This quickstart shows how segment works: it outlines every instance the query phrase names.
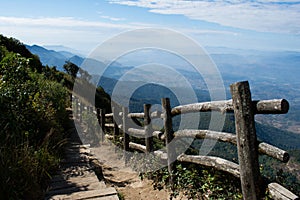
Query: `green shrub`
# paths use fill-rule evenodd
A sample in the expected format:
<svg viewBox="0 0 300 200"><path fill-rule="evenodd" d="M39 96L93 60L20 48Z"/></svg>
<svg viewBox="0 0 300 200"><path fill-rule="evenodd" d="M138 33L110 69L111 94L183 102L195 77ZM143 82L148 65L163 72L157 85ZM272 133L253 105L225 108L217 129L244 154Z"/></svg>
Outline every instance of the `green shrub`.
<svg viewBox="0 0 300 200"><path fill-rule="evenodd" d="M6 51L2 46L1 52L0 69L0 171L0 199L41 199L51 173L58 165L60 148L64 142L63 125L66 119L67 91L60 83L51 81L41 74L34 70L29 59L15 53Z"/></svg>
<svg viewBox="0 0 300 200"><path fill-rule="evenodd" d="M169 181L170 177L167 167L163 167L158 170L154 171L150 171L153 165L158 166L162 164L157 157L150 160L143 160L137 156L133 156L131 160L131 166L138 170L149 167L150 165L149 172L145 172L140 174L141 178L147 178L153 180L153 185L155 189L160 189L165 188L169 189L171 193L171 197L175 197L181 193L190 199L242 199L240 180L236 178L229 174L215 170L211 168L206 168L195 164L187 163L183 163L175 162L176 170L173 172L174 176L173 185L170 185Z"/></svg>

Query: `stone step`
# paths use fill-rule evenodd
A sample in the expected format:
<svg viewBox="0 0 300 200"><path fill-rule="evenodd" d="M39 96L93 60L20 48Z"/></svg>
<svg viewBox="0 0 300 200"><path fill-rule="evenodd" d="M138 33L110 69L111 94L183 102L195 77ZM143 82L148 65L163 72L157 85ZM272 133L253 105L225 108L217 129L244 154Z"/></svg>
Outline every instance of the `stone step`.
<svg viewBox="0 0 300 200"><path fill-rule="evenodd" d="M70 148L72 149L67 149L65 150L65 154L74 153L78 153L83 154L81 153L86 154L90 154L91 153L90 149L84 148Z"/></svg>
<svg viewBox="0 0 300 200"><path fill-rule="evenodd" d="M97 177L94 172L89 172L91 173L86 173L82 175L76 176L71 176L67 174L61 175L56 175L52 177L51 182L51 183L62 182L68 181L71 182L80 182L84 180L85 179L92 179L96 181L99 181Z"/></svg>
<svg viewBox="0 0 300 200"><path fill-rule="evenodd" d="M52 177L48 191L45 196L45 199L50 200L76 200L82 199L105 200L118 200L117 190L111 187L107 188L104 181L99 181L99 180L95 172L99 171L98 167L95 163L96 158L91 152L89 144L84 144L79 143L78 139L73 134L73 137L70 137L69 143L66 147L64 157L60 163L61 167L56 175ZM102 176L102 172L100 169L101 174Z"/></svg>
<svg viewBox="0 0 300 200"><path fill-rule="evenodd" d="M56 187L52 189L46 194L49 196L59 195L64 194L68 194L81 191L88 191L104 189L106 188L104 184L104 188L100 182L90 182L72 183L64 182L63 184L62 182L58 185L53 186Z"/></svg>
<svg viewBox="0 0 300 200"><path fill-rule="evenodd" d="M81 145L75 144L71 145L67 148L70 149L75 149L78 148L76 149L81 148L89 149L90 148L90 144L83 144Z"/></svg>
<svg viewBox="0 0 300 200"><path fill-rule="evenodd" d="M107 200L109 199L116 200L118 199L117 192L114 187L110 187L108 188L97 190L83 191L70 193L55 195L45 199L49 200L71 200L90 199Z"/></svg>
<svg viewBox="0 0 300 200"><path fill-rule="evenodd" d="M92 186L96 188L106 188L105 183L102 181L100 181L100 182L94 179L89 178L85 178L81 180L83 181L79 183L69 182L71 181L65 181L57 182L55 185L51 186L50 191L66 188L77 186L79 187Z"/></svg>

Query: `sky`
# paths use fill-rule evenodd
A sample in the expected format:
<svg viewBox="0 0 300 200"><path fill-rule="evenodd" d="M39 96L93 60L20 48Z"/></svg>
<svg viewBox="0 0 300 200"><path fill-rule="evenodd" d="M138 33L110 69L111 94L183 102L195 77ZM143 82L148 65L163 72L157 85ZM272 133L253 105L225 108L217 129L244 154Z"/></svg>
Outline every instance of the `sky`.
<svg viewBox="0 0 300 200"><path fill-rule="evenodd" d="M66 0L62 1L54 0L38 0L12 0L8 1L0 0L0 34L10 37L15 37L25 44L50 45L62 45L88 53L105 41L123 32L143 28L166 28L180 32L191 38L203 46L224 47L240 49L269 50L275 51L279 50L300 51L300 0L252 0L248 1L242 0L138 0Z"/></svg>

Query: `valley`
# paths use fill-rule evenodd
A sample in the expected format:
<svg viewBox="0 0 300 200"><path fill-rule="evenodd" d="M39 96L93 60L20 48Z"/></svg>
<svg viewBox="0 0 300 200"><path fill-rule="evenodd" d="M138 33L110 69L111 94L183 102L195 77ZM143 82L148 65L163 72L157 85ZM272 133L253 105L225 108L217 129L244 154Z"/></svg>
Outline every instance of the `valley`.
<svg viewBox="0 0 300 200"><path fill-rule="evenodd" d="M300 81L299 77L300 71L300 52L282 51L260 51L240 49L233 49L222 47L206 47L207 51L219 70L224 83L227 99L230 99L229 85L238 81L247 80L251 83L252 99L269 99L284 98L288 100L290 104L290 108L288 114L284 115L277 115L257 116L256 119L259 123L271 125L282 130L287 130L300 135ZM209 101L210 99L206 84L202 76L188 63L183 58L173 54L159 50L142 50L124 55L108 65L109 61L103 60L95 60L79 56L74 53L78 51L62 47L52 48L60 51L51 50L35 45L30 46L26 45L28 49L39 56L44 65L55 66L62 71L62 66L67 60L79 66L84 62L83 68L93 75L92 81L102 87L111 95L116 84L123 75L132 71L135 67L148 63L159 63L165 65L169 65L181 75L189 81L195 92L199 101ZM147 77L151 77L152 83L159 82L155 77L156 73L150 70L146 73L142 70L133 72L136 73L124 82L125 86L138 83L142 85L146 84ZM177 83L173 83L174 87L182 87ZM99 75L99 71L104 70L103 74ZM160 100L153 100L157 103ZM166 74L165 79L169 76ZM72 51L72 53L64 50ZM143 97L140 94L139 98Z"/></svg>

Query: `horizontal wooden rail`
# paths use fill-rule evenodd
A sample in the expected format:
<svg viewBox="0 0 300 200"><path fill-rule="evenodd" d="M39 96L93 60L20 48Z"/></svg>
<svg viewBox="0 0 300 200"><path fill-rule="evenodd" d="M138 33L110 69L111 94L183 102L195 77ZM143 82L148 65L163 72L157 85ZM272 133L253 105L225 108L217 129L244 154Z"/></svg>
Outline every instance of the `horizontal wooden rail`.
<svg viewBox="0 0 300 200"><path fill-rule="evenodd" d="M284 114L288 113L289 108L289 104L287 100L283 99L275 99L273 100L267 100L253 101L252 104L253 102L254 113L257 114Z"/></svg>
<svg viewBox="0 0 300 200"><path fill-rule="evenodd" d="M190 104L177 106L173 108L171 112L173 116L175 116L181 114L196 112L202 112L219 111L223 113L226 112L233 112L233 109L232 100L227 100L223 101L217 101L198 103Z"/></svg>
<svg viewBox="0 0 300 200"><path fill-rule="evenodd" d="M144 118L144 113L130 113L126 116L128 116L128 118Z"/></svg>
<svg viewBox="0 0 300 200"><path fill-rule="evenodd" d="M229 133L212 131L208 130L181 130L174 133L176 138L177 137L189 137L201 139L212 139L221 141L225 142L229 142L236 145L236 136L233 134ZM259 149L258 149L260 153L268 155L279 160L283 162L288 162L289 158L289 153L269 144L263 142L259 144ZM141 137L139 138L145 137L145 132L141 129L137 129L129 128L128 132L132 135L134 136ZM159 131L155 131L154 130L153 135L162 140L166 139L163 133ZM113 127L113 124L105 124L106 127ZM261 101L262 104L266 104L265 101ZM132 115L135 116L139 116L137 115ZM278 103L280 102L274 101ZM284 99L283 102L285 101Z"/></svg>
<svg viewBox="0 0 300 200"><path fill-rule="evenodd" d="M160 111L155 111L150 114L150 115L152 119L159 118L163 118L162 112Z"/></svg>
<svg viewBox="0 0 300 200"><path fill-rule="evenodd" d="M142 118L140 119L144 118L144 113L142 112L140 113L130 113L127 115L129 119L130 118ZM151 119L160 118L162 118L162 112L160 111L155 111L150 114Z"/></svg>
<svg viewBox="0 0 300 200"><path fill-rule="evenodd" d="M216 111L224 113L227 112L232 112L234 111L232 103L232 100L225 100L223 101L216 101L197 103L177 106L172 109L172 116L174 116L187 113L198 112L207 112ZM274 99L272 100L266 100L252 101L253 106L255 115L256 114L285 114L288 112L289 108L289 104L287 100L283 99ZM144 118L144 113L142 112L140 113L130 113L128 114L128 118ZM151 118L163 118L162 112L158 111L155 111L150 114ZM122 116L123 112L119 112L119 116ZM111 113L109 114L105 114L109 116L113 113Z"/></svg>
<svg viewBox="0 0 300 200"><path fill-rule="evenodd" d="M277 183L269 183L268 186L269 192L271 196L274 200L299 200L300 198L296 195L291 192L279 184Z"/></svg>
<svg viewBox="0 0 300 200"><path fill-rule="evenodd" d="M105 123L105 127L112 128L114 128L114 124L112 123Z"/></svg>
<svg viewBox="0 0 300 200"><path fill-rule="evenodd" d="M145 130L141 129L129 128L128 130L128 134L134 136L141 138L145 138Z"/></svg>
<svg viewBox="0 0 300 200"><path fill-rule="evenodd" d="M199 103L190 104L177 106L172 109L172 115L175 116L181 114L196 112L203 112L218 111L223 113L228 112L232 112L234 111L233 107L232 100L227 100L223 101L215 101ZM284 99L275 99L273 100L268 100L252 101L252 102L254 109L254 114L284 114L288 112L289 108L289 102Z"/></svg>
<svg viewBox="0 0 300 200"><path fill-rule="evenodd" d="M259 154L260 153L265 154L269 156L277 159L281 161L286 163L288 162L290 157L288 152L287 152L272 145L262 142L261 142L258 147Z"/></svg>
<svg viewBox="0 0 300 200"><path fill-rule="evenodd" d="M144 138L145 136L145 130L141 129L129 128L128 131L129 134L133 136L136 136L140 138ZM156 137L161 140L165 140L165 137L163 132L159 131L155 131L151 134L155 137Z"/></svg>
<svg viewBox="0 0 300 200"><path fill-rule="evenodd" d="M236 145L236 135L235 135L231 133L220 132L208 130L196 130L186 129L184 130L180 130L175 132L174 135L177 138L181 138L185 137L201 139L210 139L217 140L225 142L229 142Z"/></svg>
<svg viewBox="0 0 300 200"><path fill-rule="evenodd" d="M113 113L107 113L109 114L105 114L105 116L106 118L113 117Z"/></svg>
<svg viewBox="0 0 300 200"><path fill-rule="evenodd" d="M130 141L129 146L131 149L135 149L140 151L142 152L146 152L146 146L144 145L139 144L132 142L131 143ZM155 155L159 157L159 158L163 160L167 160L167 153L160 150L157 150L153 152L154 154Z"/></svg>
<svg viewBox="0 0 300 200"><path fill-rule="evenodd" d="M152 134L153 136L161 140L165 140L165 136L163 132L159 131L154 131Z"/></svg>
<svg viewBox="0 0 300 200"><path fill-rule="evenodd" d="M180 138L187 137L201 139L209 139L232 143L232 144L237 145L236 136L235 134L229 133L221 132L206 130L194 130L187 129L183 130L180 130L174 133L175 138ZM259 143L258 149L259 153L268 155L279 160L283 162L288 162L289 158L289 154L285 151L278 148L272 145L262 142L263 143Z"/></svg>
<svg viewBox="0 0 300 200"><path fill-rule="evenodd" d="M209 167L213 167L216 169L227 172L233 175L238 178L240 177L239 165L230 161L217 157L212 156L188 155L182 154L178 156L177 159L178 160L182 162L188 162L203 165Z"/></svg>
<svg viewBox="0 0 300 200"><path fill-rule="evenodd" d="M146 152L146 146L139 144L131 142L130 141L129 146L131 149L135 149L143 152Z"/></svg>

